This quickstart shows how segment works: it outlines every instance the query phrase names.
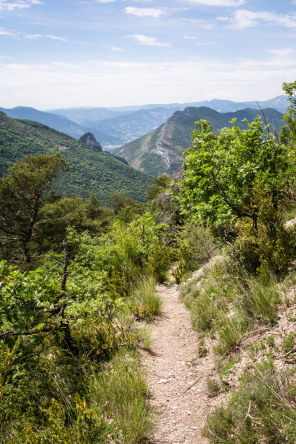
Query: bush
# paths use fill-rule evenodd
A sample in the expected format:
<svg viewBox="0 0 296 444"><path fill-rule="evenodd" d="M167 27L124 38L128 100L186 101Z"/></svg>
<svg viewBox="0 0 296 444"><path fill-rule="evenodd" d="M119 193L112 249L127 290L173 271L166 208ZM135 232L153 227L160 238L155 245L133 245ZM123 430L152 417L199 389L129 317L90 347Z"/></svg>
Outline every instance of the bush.
<svg viewBox="0 0 296 444"><path fill-rule="evenodd" d="M270 274L264 278L246 272L245 268L230 260L226 259L216 263L213 267L206 270L198 287L193 288L189 285L183 288L182 295L185 302L190 309L193 327L201 334L210 333L216 333L218 343L215 349L218 354L223 355L237 348L240 344L241 336L251 328L254 321L273 324L277 319L278 308L280 300L280 288L274 275Z"/></svg>
<svg viewBox="0 0 296 444"><path fill-rule="evenodd" d="M132 311L137 318L137 319L142 320L150 321L154 316L159 316L161 312L162 300L160 296L156 293L155 288L155 282L152 277L148 280L143 280L141 284L137 288L134 293L133 298L132 307Z"/></svg>
<svg viewBox="0 0 296 444"><path fill-rule="evenodd" d="M242 381L240 387L234 394L226 407L216 409L215 411L208 416L206 425L204 431L204 436L208 438L212 443L222 444L234 443L255 444L261 442L272 444L283 442L294 443L296 439L296 383L295 376L285 371L276 371L270 363L266 363L259 369L255 369L251 372L248 372Z"/></svg>
<svg viewBox="0 0 296 444"><path fill-rule="evenodd" d="M269 282L264 281L259 277L250 277L246 279L245 286L242 290L239 302L247 316L250 316L259 319L262 323L267 322L272 324L277 320L278 305L280 301L280 295L278 286L274 278L270 275Z"/></svg>
<svg viewBox="0 0 296 444"><path fill-rule="evenodd" d="M173 275L178 283L180 283L181 279L185 272L190 271L194 271L207 262L213 257L216 252L216 246L209 229L192 221L187 221L180 234L178 241L178 259L179 263L173 273Z"/></svg>
<svg viewBox="0 0 296 444"><path fill-rule="evenodd" d="M245 322L238 315L230 317L226 315L221 315L219 320L218 333L219 338L218 339L218 343L214 350L219 354L222 355L226 354L235 349L239 346L244 328L243 329Z"/></svg>
<svg viewBox="0 0 296 444"><path fill-rule="evenodd" d="M296 253L295 242L295 228L286 229L283 222L282 209L275 211L273 205L267 197L258 192L258 197L254 203L260 208L258 215L260 219L256 230L248 219L242 219L236 223L236 228L238 236L231 250L233 257L241 263L245 267L248 272L267 276L271 273L280 276L285 275Z"/></svg>

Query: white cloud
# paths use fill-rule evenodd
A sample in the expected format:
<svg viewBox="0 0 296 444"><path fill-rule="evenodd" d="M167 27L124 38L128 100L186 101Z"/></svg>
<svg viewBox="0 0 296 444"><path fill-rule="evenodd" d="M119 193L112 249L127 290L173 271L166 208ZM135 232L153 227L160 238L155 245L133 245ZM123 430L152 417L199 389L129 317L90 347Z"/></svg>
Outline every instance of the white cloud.
<svg viewBox="0 0 296 444"><path fill-rule="evenodd" d="M255 12L247 10L243 10L238 10L230 17L218 17L218 20L226 22L229 22L231 27L235 29L243 29L258 26L262 22L273 25L282 26L288 28L296 28L296 13L286 14L277 14L273 12L265 11L259 11Z"/></svg>
<svg viewBox="0 0 296 444"><path fill-rule="evenodd" d="M215 98L234 100L238 101L249 100L264 100L282 94L281 84L285 81L294 81L296 77L296 58L289 56L279 56L274 54L261 60L253 59L238 59L231 62L215 59L200 58L193 61L162 63L108 62L100 60L77 64L58 63L40 64L22 64L0 61L1 106L10 108L21 104L42 109L77 106L115 106L154 103L190 102Z"/></svg>
<svg viewBox="0 0 296 444"><path fill-rule="evenodd" d="M122 52L126 50L124 48L116 47L112 46L114 47L111 47L111 50L117 52Z"/></svg>
<svg viewBox="0 0 296 444"><path fill-rule="evenodd" d="M188 0L192 3L204 5L209 6L223 6L228 7L226 6L234 7L238 7L244 5L246 2L246 0Z"/></svg>
<svg viewBox="0 0 296 444"><path fill-rule="evenodd" d="M36 40L42 37L42 35L40 34L32 34L24 36L28 39Z"/></svg>
<svg viewBox="0 0 296 444"><path fill-rule="evenodd" d="M184 34L183 39L190 40L197 40L200 38L195 36L189 35L185 35Z"/></svg>
<svg viewBox="0 0 296 444"><path fill-rule="evenodd" d="M65 42L67 42L67 39L64 38L59 36L51 35L33 34L29 35L25 35L26 39L37 40L41 38L47 38L53 40L57 40Z"/></svg>
<svg viewBox="0 0 296 444"><path fill-rule="evenodd" d="M11 11L9 12L19 9L24 9L29 8L34 5L39 5L43 3L39 0L0 0L0 11Z"/></svg>
<svg viewBox="0 0 296 444"><path fill-rule="evenodd" d="M134 15L138 17L145 17L149 16L150 17L159 18L165 12L160 9L152 8L146 8L130 7L126 7L124 11L128 14Z"/></svg>
<svg viewBox="0 0 296 444"><path fill-rule="evenodd" d="M68 40L62 37L53 35L44 35L45 38L50 38L48 39L63 41L63 42L67 42Z"/></svg>
<svg viewBox="0 0 296 444"><path fill-rule="evenodd" d="M114 0L95 0L96 3L110 3L116 1Z"/></svg>
<svg viewBox="0 0 296 444"><path fill-rule="evenodd" d="M296 52L293 49L289 48L281 48L283 49L278 49L270 50L269 52L277 56L283 57L287 57L291 56Z"/></svg>
<svg viewBox="0 0 296 444"><path fill-rule="evenodd" d="M158 41L156 37L153 37L140 34L136 34L128 36L131 37L137 42L143 45L151 46L164 47L168 47L171 45L168 43L166 43Z"/></svg>
<svg viewBox="0 0 296 444"><path fill-rule="evenodd" d="M0 35L13 36L17 35L15 33L1 28L0 31Z"/></svg>

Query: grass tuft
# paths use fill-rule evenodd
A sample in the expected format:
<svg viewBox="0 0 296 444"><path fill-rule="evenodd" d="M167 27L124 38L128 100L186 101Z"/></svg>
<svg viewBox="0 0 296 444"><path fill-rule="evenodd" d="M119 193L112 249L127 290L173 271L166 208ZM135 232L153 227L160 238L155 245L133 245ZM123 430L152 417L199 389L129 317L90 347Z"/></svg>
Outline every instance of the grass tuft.
<svg viewBox="0 0 296 444"><path fill-rule="evenodd" d="M134 304L133 311L137 318L142 320L151 321L155 316L159 316L161 312L162 300L160 296L156 293L155 286L156 284L154 280L150 278L150 279L142 281L137 288L134 293Z"/></svg>
<svg viewBox="0 0 296 444"><path fill-rule="evenodd" d="M296 442L296 383L295 376L285 371L280 372L273 369L270 363L266 363L259 369L254 369L244 377L239 388L233 395L226 407L219 408L209 415L207 419L207 423L204 430L204 436L209 439L211 443L235 443L254 444L263 442L267 444L284 443L292 443Z"/></svg>
<svg viewBox="0 0 296 444"><path fill-rule="evenodd" d="M135 354L124 352L120 352L114 357L112 361L105 366L101 373L93 376L91 383L91 396L93 400L94 408L104 412L109 423L112 423L113 433L112 439L118 439L125 444L136 444L141 442L146 437L151 426L151 415L147 406L146 402L148 394L145 379L141 368Z"/></svg>

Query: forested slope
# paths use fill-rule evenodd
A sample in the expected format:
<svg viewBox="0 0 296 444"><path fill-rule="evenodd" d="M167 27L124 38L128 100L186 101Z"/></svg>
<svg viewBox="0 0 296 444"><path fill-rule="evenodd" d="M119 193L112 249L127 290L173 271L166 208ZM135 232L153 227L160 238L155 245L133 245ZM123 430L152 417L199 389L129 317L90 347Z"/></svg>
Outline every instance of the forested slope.
<svg viewBox="0 0 296 444"><path fill-rule="evenodd" d="M157 175L165 173L170 174L174 172L182 165L183 161L182 153L191 145L191 134L195 127L195 122L201 119L209 121L213 126L214 131L229 126L232 119L237 119L236 124L241 128L246 128L246 123L242 120L246 119L252 121L258 114L261 115L262 121L266 120L272 129L279 133L282 125L282 114L276 110L270 109L265 109L262 114L259 110L253 109L246 109L234 112L224 113L220 113L208 107L189 107L182 111L177 111L162 125L147 135L129 143L117 150L117 154L127 160L130 165L140 170L153 175Z"/></svg>
<svg viewBox="0 0 296 444"><path fill-rule="evenodd" d="M69 171L55 180L53 187L57 192L67 196L79 195L84 198L89 197L92 193L103 203L107 203L112 193L116 192L128 195L133 198L142 201L146 200L146 192L151 180L149 176L138 171L121 162L109 154L80 142L69 136L39 123L25 120L17 120L7 117L4 113L0 113L0 154L1 158L0 171L0 176L6 174L8 168L23 155L42 153L54 153L58 151L64 156L69 165Z"/></svg>

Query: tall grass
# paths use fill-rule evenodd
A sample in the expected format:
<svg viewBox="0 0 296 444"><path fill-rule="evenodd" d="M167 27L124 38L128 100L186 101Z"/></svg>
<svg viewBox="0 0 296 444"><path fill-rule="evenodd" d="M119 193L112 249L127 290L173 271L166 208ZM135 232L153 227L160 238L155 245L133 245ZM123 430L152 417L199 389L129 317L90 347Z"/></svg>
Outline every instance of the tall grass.
<svg viewBox="0 0 296 444"><path fill-rule="evenodd" d="M285 371L278 372L266 363L263 368L255 369L247 374L243 380L238 390L234 393L227 406L218 408L208 416L206 425L204 431L204 436L208 438L210 442L219 444L238 443L249 444L264 443L268 444L285 443L296 443L296 381L295 376Z"/></svg>
<svg viewBox="0 0 296 444"><path fill-rule="evenodd" d="M95 410L103 411L107 418L107 421L112 424L112 439L125 444L135 444L139 443L147 436L151 423L151 416L146 402L148 394L143 370L139 367L139 363L135 353L125 351L117 354L110 363L106 365L103 371L93 376L90 385L90 394L93 404Z"/></svg>
<svg viewBox="0 0 296 444"><path fill-rule="evenodd" d="M247 315L258 318L263 322L274 323L277 317L277 310L280 299L280 291L275 279L272 277L269 278L269 282L264 282L258 277L249 277L245 279L245 285L241 293L239 302Z"/></svg>
<svg viewBox="0 0 296 444"><path fill-rule="evenodd" d="M193 327L201 334L215 334L219 342L215 349L218 354L224 355L237 347L240 343L242 335L250 329L255 320L260 323L267 323L272 324L276 321L280 299L280 290L275 278L271 276L263 281L260 277L249 274L237 265L226 259L217 264L206 272L203 278L202 285L191 289L187 285L183 297L190 309Z"/></svg>
<svg viewBox="0 0 296 444"><path fill-rule="evenodd" d="M155 289L156 282L153 278L149 278L144 280L139 284L134 293L133 298L133 311L138 318L143 320L150 321L154 316L159 316L161 312L162 300L160 296L157 293Z"/></svg>

